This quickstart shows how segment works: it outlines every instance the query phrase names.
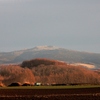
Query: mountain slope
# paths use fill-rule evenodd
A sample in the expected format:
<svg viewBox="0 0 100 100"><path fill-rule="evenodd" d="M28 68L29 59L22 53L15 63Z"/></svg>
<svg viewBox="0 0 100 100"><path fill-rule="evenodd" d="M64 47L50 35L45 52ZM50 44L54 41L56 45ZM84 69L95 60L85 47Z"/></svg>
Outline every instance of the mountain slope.
<svg viewBox="0 0 100 100"><path fill-rule="evenodd" d="M46 58L51 59L64 61L70 63L83 63L92 64L96 66L96 68L99 68L100 66L100 54L94 53L82 52L70 50L62 48L60 48L52 46L40 46L36 47L33 47L35 48L23 50L3 53L0 53L0 64L11 63L20 63L25 60L28 60L36 58Z"/></svg>

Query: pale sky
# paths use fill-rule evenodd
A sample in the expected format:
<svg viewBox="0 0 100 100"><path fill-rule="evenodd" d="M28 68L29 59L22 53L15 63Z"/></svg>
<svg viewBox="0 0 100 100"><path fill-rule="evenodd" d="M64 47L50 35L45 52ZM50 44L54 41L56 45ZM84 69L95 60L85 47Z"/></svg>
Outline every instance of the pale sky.
<svg viewBox="0 0 100 100"><path fill-rule="evenodd" d="M100 4L100 0L0 0L0 52L18 50L28 48L32 48L36 46L50 45L53 46L61 47L74 50L92 52L100 53Z"/></svg>

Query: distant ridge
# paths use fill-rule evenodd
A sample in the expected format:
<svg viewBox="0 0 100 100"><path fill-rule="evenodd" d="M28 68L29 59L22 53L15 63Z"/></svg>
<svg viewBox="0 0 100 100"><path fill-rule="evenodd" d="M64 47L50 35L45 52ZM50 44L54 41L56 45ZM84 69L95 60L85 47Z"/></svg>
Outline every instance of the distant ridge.
<svg viewBox="0 0 100 100"><path fill-rule="evenodd" d="M100 54L98 53L82 52L73 50L69 50L64 48L60 48L55 46L38 46L30 49L18 50L20 51L6 52L0 53L0 64L5 64L18 63L22 63L23 61L37 58L44 58L57 60L64 61L70 63L80 63L85 65L86 64L90 64L95 66L95 68L100 68Z"/></svg>

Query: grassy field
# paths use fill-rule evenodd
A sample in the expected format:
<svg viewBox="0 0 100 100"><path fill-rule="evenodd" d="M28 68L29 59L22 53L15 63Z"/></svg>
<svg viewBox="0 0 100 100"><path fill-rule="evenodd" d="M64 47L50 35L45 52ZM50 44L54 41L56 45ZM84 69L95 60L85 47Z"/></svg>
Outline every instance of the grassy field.
<svg viewBox="0 0 100 100"><path fill-rule="evenodd" d="M75 86L16 86L12 87L14 86L10 87L0 87L0 89L72 89L77 88L75 89L80 88L100 88L100 85L77 85Z"/></svg>

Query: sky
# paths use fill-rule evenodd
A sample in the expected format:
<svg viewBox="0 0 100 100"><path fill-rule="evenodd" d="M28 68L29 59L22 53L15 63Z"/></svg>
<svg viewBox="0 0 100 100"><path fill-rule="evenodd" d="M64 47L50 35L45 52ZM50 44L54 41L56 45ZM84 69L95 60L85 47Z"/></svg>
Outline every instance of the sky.
<svg viewBox="0 0 100 100"><path fill-rule="evenodd" d="M100 0L0 0L0 52L5 52L30 48L32 48L36 46L42 46L46 45L53 46L62 47L68 49L82 51L100 53Z"/></svg>

